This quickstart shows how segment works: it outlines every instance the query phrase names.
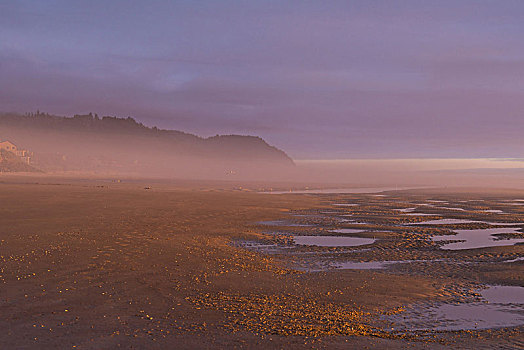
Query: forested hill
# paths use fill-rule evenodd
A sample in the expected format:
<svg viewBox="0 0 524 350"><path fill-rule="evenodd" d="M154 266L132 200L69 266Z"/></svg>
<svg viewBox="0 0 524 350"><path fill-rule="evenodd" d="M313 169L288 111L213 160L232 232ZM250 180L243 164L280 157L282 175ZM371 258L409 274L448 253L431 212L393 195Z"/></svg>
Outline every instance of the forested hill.
<svg viewBox="0 0 524 350"><path fill-rule="evenodd" d="M291 167L295 164L283 151L271 146L258 136L224 135L204 138L177 130L164 130L154 127L148 127L131 118L120 118L108 116L100 117L92 114L69 117L56 116L38 112L24 115L11 113L0 114L0 140L8 140L14 143L20 148L27 149L35 153L35 161L43 170L100 170L105 168L109 171L160 172L167 175L176 171L180 172L180 167L201 171L234 172L274 165Z"/></svg>

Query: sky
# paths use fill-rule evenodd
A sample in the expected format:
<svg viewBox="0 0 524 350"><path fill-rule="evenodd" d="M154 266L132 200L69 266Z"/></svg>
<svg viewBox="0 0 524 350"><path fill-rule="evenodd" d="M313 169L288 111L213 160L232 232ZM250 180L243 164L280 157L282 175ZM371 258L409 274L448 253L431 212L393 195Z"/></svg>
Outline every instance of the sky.
<svg viewBox="0 0 524 350"><path fill-rule="evenodd" d="M418 158L522 158L524 154L524 1L473 1L371 1L97 1L30 1L0 0L0 111L28 112L38 110L60 115L70 115L91 112L101 115L131 116L147 125L182 130L204 136L219 134L248 134L260 136L296 159Z"/></svg>

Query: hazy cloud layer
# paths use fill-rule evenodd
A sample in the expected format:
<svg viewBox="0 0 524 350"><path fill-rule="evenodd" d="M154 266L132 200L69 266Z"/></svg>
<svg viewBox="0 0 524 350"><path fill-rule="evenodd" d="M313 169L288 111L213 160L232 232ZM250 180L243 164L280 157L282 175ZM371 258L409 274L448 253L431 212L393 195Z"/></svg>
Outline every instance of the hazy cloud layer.
<svg viewBox="0 0 524 350"><path fill-rule="evenodd" d="M255 133L299 158L434 157L521 157L524 151L521 133L524 128L524 3L520 1L348 1L319 2L151 1L0 1L0 110L25 112L38 109L61 115L90 111L121 116L133 116L149 125L181 129L204 135L219 133Z"/></svg>

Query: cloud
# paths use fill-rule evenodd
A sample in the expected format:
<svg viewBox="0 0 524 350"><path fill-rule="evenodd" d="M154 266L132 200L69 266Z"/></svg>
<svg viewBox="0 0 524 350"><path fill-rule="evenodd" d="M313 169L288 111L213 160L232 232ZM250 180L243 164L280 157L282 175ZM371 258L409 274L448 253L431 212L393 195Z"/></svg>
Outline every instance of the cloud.
<svg viewBox="0 0 524 350"><path fill-rule="evenodd" d="M307 158L329 157L519 157L524 150L518 135L523 128L524 87L520 77L524 64L524 45L520 42L524 26L519 16L524 6L521 2L508 1L501 5L490 1L432 2L408 1L393 4L389 1L315 2L181 2L159 1L146 5L139 1L74 3L67 1L33 2L21 1L0 4L0 109L24 111L39 109L61 114L89 112L135 117L149 125L182 129L204 135L220 133L246 133L259 135L296 157Z"/></svg>

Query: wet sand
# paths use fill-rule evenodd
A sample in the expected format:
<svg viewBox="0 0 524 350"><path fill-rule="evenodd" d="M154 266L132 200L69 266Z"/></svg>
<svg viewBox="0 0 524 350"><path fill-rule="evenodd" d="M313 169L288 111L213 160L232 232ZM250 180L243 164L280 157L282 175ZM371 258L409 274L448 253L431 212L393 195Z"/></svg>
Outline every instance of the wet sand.
<svg viewBox="0 0 524 350"><path fill-rule="evenodd" d="M390 232L376 231L362 238L396 238L376 241L374 250L338 254L342 257L365 261L432 259L443 254L453 254L452 258L497 260L517 258L522 252L522 246L496 247L487 252L440 251L429 247L431 240L419 240L419 232L430 229L411 227L397 230L390 224L423 221L415 216L395 217L384 217L388 206L377 203L388 199L374 196L376 203L370 205L366 195L273 195L228 189L210 190L213 186L159 185L145 186L141 183L67 182L53 179L53 184L43 181L18 184L7 181L0 184L0 327L4 330L0 338L0 348L69 348L92 349L134 348L303 348L421 348L436 349L452 347L479 348L498 345L510 347L522 346L521 327L481 331L419 332L394 331L383 316L397 313L409 305L458 297L465 286L476 287L476 282L522 285L523 262L492 264L473 268L454 264L427 272L402 263L398 274L380 270L330 270L308 273L294 267L296 255L258 252L238 246L235 242L268 239L267 228L256 223L289 219L292 213L309 215L336 208L329 203L352 202L366 205L338 207L343 214L388 225ZM306 253L321 254L343 248L301 246L292 248ZM316 227L294 226L287 229L306 235ZM316 225L314 217L303 216L297 224ZM331 225L328 230L354 227L348 223ZM338 222L334 213L321 221ZM434 233L449 232L444 227ZM399 197L391 206L398 208ZM406 245L417 249L403 250ZM462 212L455 218L466 218ZM417 194L419 200L428 195Z"/></svg>

